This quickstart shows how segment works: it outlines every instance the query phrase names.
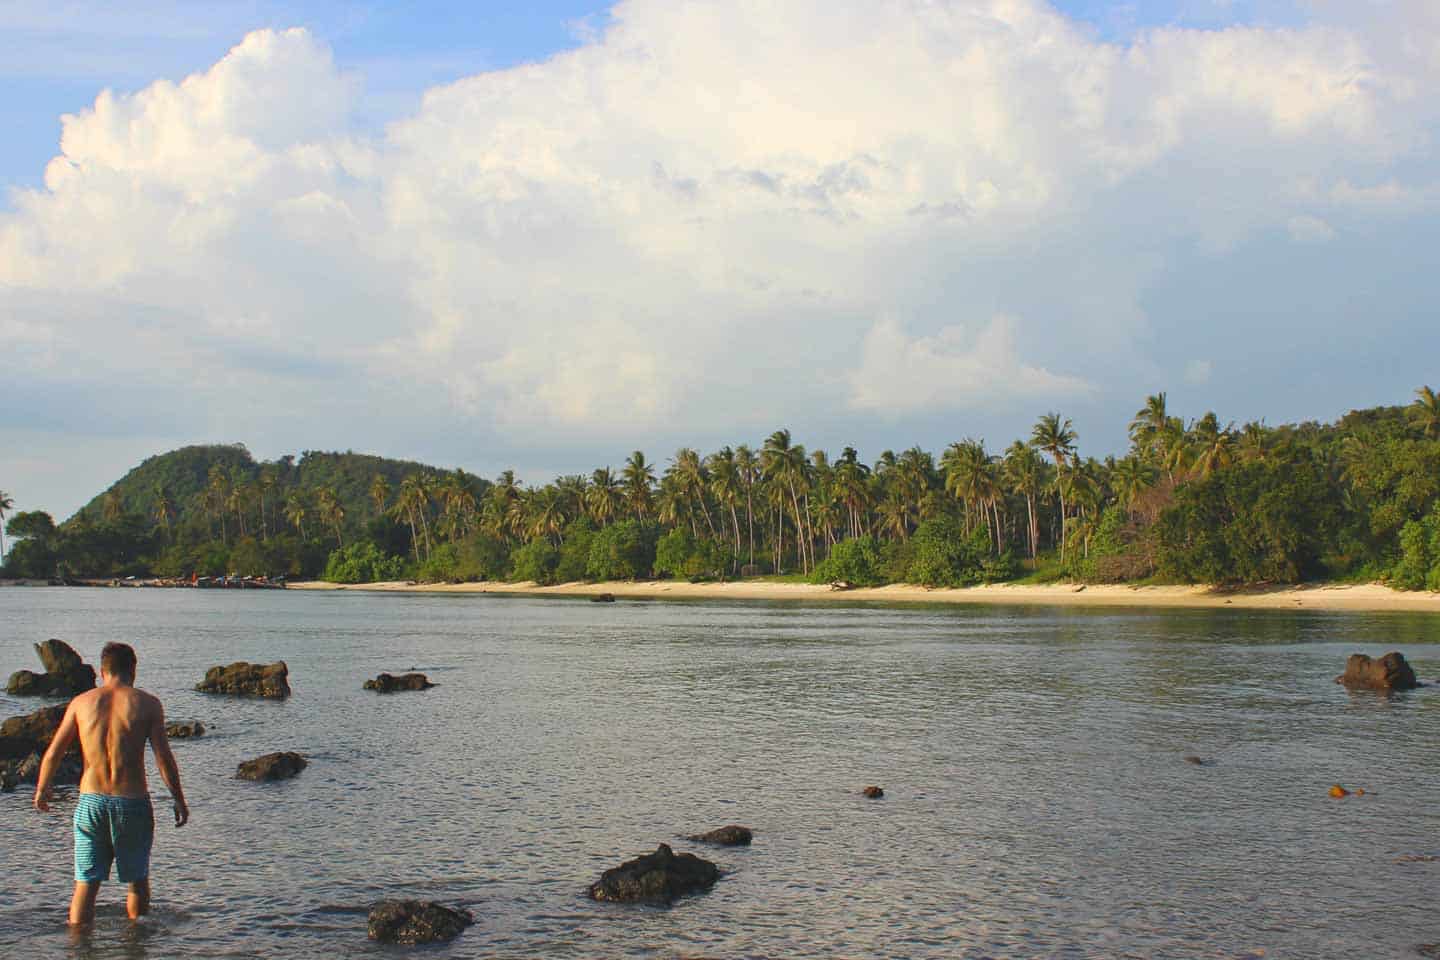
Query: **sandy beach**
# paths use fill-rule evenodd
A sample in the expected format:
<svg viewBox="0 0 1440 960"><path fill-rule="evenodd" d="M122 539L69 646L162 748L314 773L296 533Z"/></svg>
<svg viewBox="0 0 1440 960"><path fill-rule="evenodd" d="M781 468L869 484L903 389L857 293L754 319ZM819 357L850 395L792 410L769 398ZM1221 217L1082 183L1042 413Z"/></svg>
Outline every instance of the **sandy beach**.
<svg viewBox="0 0 1440 960"><path fill-rule="evenodd" d="M1349 585L1320 584L1275 588L1219 589L1200 586L1052 585L992 585L953 589L935 589L906 585L836 591L825 585L749 581L702 583L666 581L587 583L580 582L546 586L530 583L421 584L399 581L346 586L314 581L290 584L290 589L447 593L489 593L546 596L591 596L608 592L619 598L771 600L816 602L835 601L865 601L898 603L1014 604L1059 606L1302 609L1344 611L1440 613L1440 593L1396 591L1379 584Z"/></svg>

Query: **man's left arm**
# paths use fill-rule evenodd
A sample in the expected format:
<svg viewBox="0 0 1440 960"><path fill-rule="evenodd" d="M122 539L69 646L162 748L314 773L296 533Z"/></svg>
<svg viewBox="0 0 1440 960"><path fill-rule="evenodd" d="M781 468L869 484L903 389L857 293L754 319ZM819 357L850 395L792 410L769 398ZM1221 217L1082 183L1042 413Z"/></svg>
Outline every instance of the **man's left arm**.
<svg viewBox="0 0 1440 960"><path fill-rule="evenodd" d="M67 707L61 722L54 735L43 757L41 764L32 805L38 811L48 813L51 787L60 761L73 745L78 735L78 723L75 716L74 700Z"/></svg>

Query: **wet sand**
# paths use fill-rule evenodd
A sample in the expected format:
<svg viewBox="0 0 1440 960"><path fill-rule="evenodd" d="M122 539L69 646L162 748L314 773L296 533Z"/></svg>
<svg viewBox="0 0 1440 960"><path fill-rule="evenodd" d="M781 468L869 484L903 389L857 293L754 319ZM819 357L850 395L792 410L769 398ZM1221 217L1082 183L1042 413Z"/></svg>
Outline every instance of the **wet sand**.
<svg viewBox="0 0 1440 960"><path fill-rule="evenodd" d="M828 586L750 580L719 583L696 583L669 581L578 583L544 586L529 582L511 583L420 584L404 581L351 585L311 582L291 583L289 589L352 590L395 592L521 594L543 596L590 596L606 593L619 597L646 598L822 601L869 601L903 603L1014 604L1062 606L1293 609L1383 612L1440 612L1440 593L1396 591L1379 584L1321 584L1267 588L1224 589L1200 586L1054 585L1018 585L1000 584L952 589L930 589L909 585L834 590Z"/></svg>

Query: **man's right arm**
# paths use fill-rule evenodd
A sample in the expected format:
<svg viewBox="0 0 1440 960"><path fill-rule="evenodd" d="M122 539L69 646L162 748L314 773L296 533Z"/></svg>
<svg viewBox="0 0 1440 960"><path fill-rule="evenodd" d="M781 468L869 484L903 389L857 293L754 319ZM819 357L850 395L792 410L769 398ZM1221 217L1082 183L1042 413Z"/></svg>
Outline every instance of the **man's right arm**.
<svg viewBox="0 0 1440 960"><path fill-rule="evenodd" d="M180 780L178 765L170 746L166 732L163 707L157 699L155 705L149 737L155 756L157 767L172 796L177 827L184 826L190 817Z"/></svg>
<svg viewBox="0 0 1440 960"><path fill-rule="evenodd" d="M41 812L48 812L50 790L59 763L74 743L78 735L78 722L75 715L74 700L66 708L61 722L50 742L42 760L32 804L35 809Z"/></svg>

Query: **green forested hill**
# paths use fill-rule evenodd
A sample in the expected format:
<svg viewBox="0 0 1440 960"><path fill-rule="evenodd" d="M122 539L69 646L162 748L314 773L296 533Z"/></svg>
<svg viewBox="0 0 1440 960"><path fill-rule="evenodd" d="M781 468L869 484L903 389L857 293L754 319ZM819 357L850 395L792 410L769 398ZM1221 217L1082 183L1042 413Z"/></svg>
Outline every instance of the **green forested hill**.
<svg viewBox="0 0 1440 960"><path fill-rule="evenodd" d="M295 492L314 497L322 488L331 490L350 524L373 518L375 510L369 494L376 475L383 476L393 490L409 475L439 475L447 471L420 463L351 452L304 451L298 461L288 454L272 462L256 462L243 444L225 445L194 445L148 458L86 504L66 524L93 522L128 514L149 518L160 523L161 504L168 505L168 523L179 528L199 521L216 527L223 511L233 515L225 518L238 530L244 520L247 526L283 527L283 504ZM262 489L267 501L264 516L259 514Z"/></svg>

